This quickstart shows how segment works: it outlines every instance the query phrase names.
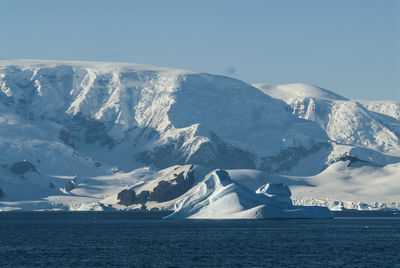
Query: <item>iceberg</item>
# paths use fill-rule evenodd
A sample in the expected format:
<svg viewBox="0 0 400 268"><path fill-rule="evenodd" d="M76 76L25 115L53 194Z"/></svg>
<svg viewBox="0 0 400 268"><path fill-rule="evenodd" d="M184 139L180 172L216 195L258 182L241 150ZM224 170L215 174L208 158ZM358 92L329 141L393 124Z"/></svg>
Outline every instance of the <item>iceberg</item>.
<svg viewBox="0 0 400 268"><path fill-rule="evenodd" d="M219 169L212 172L198 185L194 191L178 200L175 204L173 213L165 218L213 219L252 219L275 218L332 218L333 214L330 210L324 207L315 207L293 206L290 198L291 194L289 187L281 183L269 183L262 186L254 192L234 182L225 170Z"/></svg>

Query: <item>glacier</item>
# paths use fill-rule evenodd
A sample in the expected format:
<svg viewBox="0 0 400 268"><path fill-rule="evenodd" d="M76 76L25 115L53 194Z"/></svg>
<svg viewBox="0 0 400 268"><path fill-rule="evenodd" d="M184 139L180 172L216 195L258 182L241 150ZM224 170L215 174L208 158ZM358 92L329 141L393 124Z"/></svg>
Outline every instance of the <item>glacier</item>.
<svg viewBox="0 0 400 268"><path fill-rule="evenodd" d="M310 85L298 84L271 86L259 84L251 85L233 78L191 71L124 63L13 60L0 62L0 187L3 193L0 202L0 211L15 210L71 210L142 209L173 210L172 217L211 218L330 217L328 211L314 206L327 206L332 209L354 208L367 209L400 207L400 199L397 194L400 156L398 102L352 101L326 90ZM290 187L289 196L278 198L261 192L277 185ZM11 167L16 164L33 168L16 172ZM188 175L189 166L196 170L195 175ZM211 182L219 187L208 188Z"/></svg>

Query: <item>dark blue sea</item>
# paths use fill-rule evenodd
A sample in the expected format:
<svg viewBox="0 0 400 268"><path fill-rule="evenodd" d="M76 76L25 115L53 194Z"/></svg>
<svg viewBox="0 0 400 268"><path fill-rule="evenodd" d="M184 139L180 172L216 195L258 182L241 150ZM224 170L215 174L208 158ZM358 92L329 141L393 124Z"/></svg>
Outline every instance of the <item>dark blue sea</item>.
<svg viewBox="0 0 400 268"><path fill-rule="evenodd" d="M400 214L391 212L366 213L352 212L337 213L335 219L321 220L162 220L163 213L121 212L15 212L13 213L0 213L0 267L229 267L400 267Z"/></svg>

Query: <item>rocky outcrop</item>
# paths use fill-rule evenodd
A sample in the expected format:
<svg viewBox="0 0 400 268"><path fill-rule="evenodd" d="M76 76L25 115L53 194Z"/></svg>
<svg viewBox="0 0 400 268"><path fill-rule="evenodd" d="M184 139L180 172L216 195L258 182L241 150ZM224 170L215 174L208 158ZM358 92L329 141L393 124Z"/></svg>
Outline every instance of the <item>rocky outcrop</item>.
<svg viewBox="0 0 400 268"><path fill-rule="evenodd" d="M191 188L195 181L194 172L192 169L185 176L183 171L178 174L174 174L175 179L167 181L160 181L156 187L153 190L150 195L150 201L163 202L169 201L174 199L180 196L185 193Z"/></svg>
<svg viewBox="0 0 400 268"><path fill-rule="evenodd" d="M129 205L135 204L136 200L136 194L133 190L125 189L118 193L117 198L119 200L118 204L126 206L131 206Z"/></svg>
<svg viewBox="0 0 400 268"><path fill-rule="evenodd" d="M186 193L195 184L196 178L194 175L194 168L192 164L187 170L171 174L172 177L166 177L162 180L159 180L156 186L151 190L144 190L135 192L133 189L125 189L118 193L117 198L119 200L118 204L128 206L135 204L141 204L143 208L147 202L152 201L156 202L161 203L176 199Z"/></svg>
<svg viewBox="0 0 400 268"><path fill-rule="evenodd" d="M328 152L331 147L330 143L314 143L310 148L306 148L302 146L296 147L291 147L283 150L278 154L274 156L262 157L259 169L271 173L278 173L282 171L287 171L289 170L298 164L300 160L312 154L324 149Z"/></svg>
<svg viewBox="0 0 400 268"><path fill-rule="evenodd" d="M146 190L145 190L141 192L137 195L136 202L138 204L142 204L142 205L146 203L148 201L149 201L150 196L150 192Z"/></svg>
<svg viewBox="0 0 400 268"><path fill-rule="evenodd" d="M4 197L4 193L1 187L0 188L0 199L2 199Z"/></svg>
<svg viewBox="0 0 400 268"><path fill-rule="evenodd" d="M135 154L135 160L149 165L153 165L159 169L166 168L172 164L170 163L179 164L184 164L191 163L197 165L205 166L213 168L219 168L234 169L239 168L254 169L256 168L254 156L250 152L246 151L224 142L214 133L210 133L210 141L202 144L195 153L188 158L185 154L181 152L181 149L186 140L182 139L177 141L157 147L150 151L145 151Z"/></svg>
<svg viewBox="0 0 400 268"><path fill-rule="evenodd" d="M358 166L366 166L379 167L383 167L386 165L378 163L377 163L373 161L369 161L361 159L360 157L351 155L348 153L338 157L330 159L330 161L328 161L329 166L338 162L347 162L347 167ZM373 158L371 159L373 160L377 160L379 161L381 159Z"/></svg>
<svg viewBox="0 0 400 268"><path fill-rule="evenodd" d="M65 129L61 129L59 135L59 139L63 141L64 143L73 147L75 146L75 141L83 141L87 144L92 144L97 142L102 145L106 146L110 149L115 145L115 141L107 133L107 127L104 122L99 121L95 120L89 116L85 116L78 112L77 114L69 118L65 125Z"/></svg>
<svg viewBox="0 0 400 268"><path fill-rule="evenodd" d="M156 187L154 187L152 191L145 190L140 192L137 196L136 203L140 204L144 204L148 201L154 201L160 203L169 201L174 199L182 195L188 191L194 184L196 179L194 175L194 169L192 164L187 172L182 171L178 174L173 174L174 178L159 181Z"/></svg>
<svg viewBox="0 0 400 268"><path fill-rule="evenodd" d="M75 183L71 181L68 181L65 186L65 191L67 192L71 192L74 188L75 190Z"/></svg>
<svg viewBox="0 0 400 268"><path fill-rule="evenodd" d="M349 167L353 165L353 164L358 162L358 163L363 165L378 166L382 166L374 163L373 163L360 159L357 157L349 155L346 155L339 158L338 161L349 161L347 165L347 167Z"/></svg>
<svg viewBox="0 0 400 268"><path fill-rule="evenodd" d="M15 163L11 165L10 170L12 173L20 175L23 175L28 172L31 171L36 173L39 174L39 173L36 168L33 164L25 160L24 161L18 162Z"/></svg>

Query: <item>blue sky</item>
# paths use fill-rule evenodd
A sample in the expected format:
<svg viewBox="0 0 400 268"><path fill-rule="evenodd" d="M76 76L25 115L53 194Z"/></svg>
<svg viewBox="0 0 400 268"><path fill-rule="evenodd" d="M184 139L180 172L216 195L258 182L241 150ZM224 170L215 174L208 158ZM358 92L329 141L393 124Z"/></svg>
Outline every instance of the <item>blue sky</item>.
<svg viewBox="0 0 400 268"><path fill-rule="evenodd" d="M265 83L270 84L300 82L318 85L352 99L377 99L400 100L400 1L394 0L303 0L264 0L213 0L207 1L145 0L141 1L103 0L34 1L2 0L0 4L0 59L44 59L114 61L131 62L187 69L218 74L226 74L250 83Z"/></svg>

